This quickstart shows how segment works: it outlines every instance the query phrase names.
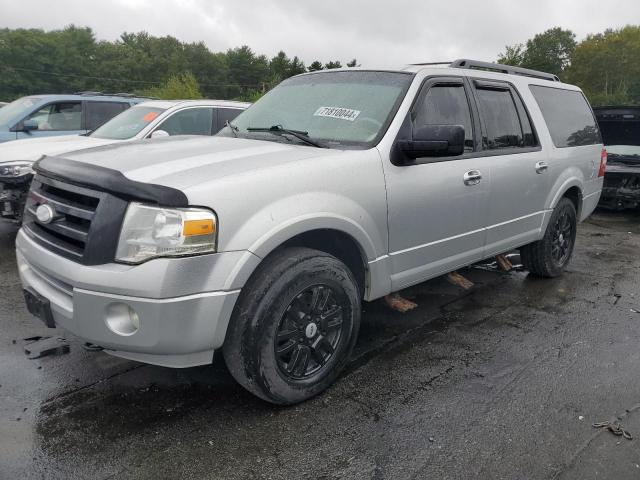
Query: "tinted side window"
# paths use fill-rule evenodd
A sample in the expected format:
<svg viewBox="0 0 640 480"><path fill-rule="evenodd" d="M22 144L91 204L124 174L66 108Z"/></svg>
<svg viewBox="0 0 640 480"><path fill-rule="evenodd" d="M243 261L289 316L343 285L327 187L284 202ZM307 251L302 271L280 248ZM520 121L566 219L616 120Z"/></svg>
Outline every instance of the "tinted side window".
<svg viewBox="0 0 640 480"><path fill-rule="evenodd" d="M530 85L531 91L537 101L556 147L561 148L596 144L601 143L600 134L594 117L587 101L581 92L556 88Z"/></svg>
<svg viewBox="0 0 640 480"><path fill-rule="evenodd" d="M82 130L82 108L80 102L61 102L51 104L44 107L30 115L26 120L35 120L38 124L38 130L67 131Z"/></svg>
<svg viewBox="0 0 640 480"><path fill-rule="evenodd" d="M121 102L87 102L85 115L86 125L86 129L90 130L94 130L102 125L115 116L128 108L129 104Z"/></svg>
<svg viewBox="0 0 640 480"><path fill-rule="evenodd" d="M244 110L239 109L223 108L218 108L218 122L216 131L213 133L217 133L220 130L225 127L227 121L231 122L234 119Z"/></svg>
<svg viewBox="0 0 640 480"><path fill-rule="evenodd" d="M500 89L478 88L477 93L479 104L480 115L484 123L485 131L483 135L483 147L487 149L495 149L521 147L525 146L523 132L521 124L510 89Z"/></svg>
<svg viewBox="0 0 640 480"><path fill-rule="evenodd" d="M158 126L156 130L163 130L167 132L171 135L211 135L211 131L213 118L213 108L209 107L207 108L190 108L179 111L174 114Z"/></svg>
<svg viewBox="0 0 640 480"><path fill-rule="evenodd" d="M466 94L463 85L435 85L428 90L420 106L413 112L412 117L414 128L427 125L462 125L465 129L465 152L473 151L474 144L473 139L473 131L469 106Z"/></svg>

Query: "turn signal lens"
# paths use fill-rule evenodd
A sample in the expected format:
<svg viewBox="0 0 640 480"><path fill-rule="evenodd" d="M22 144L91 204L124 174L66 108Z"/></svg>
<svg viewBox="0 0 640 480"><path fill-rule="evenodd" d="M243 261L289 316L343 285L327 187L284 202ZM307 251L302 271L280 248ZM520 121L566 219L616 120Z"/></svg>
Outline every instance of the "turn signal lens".
<svg viewBox="0 0 640 480"><path fill-rule="evenodd" d="M205 235L214 233L215 231L214 223L213 219L205 219L201 220L185 220L183 224L183 236L190 236Z"/></svg>

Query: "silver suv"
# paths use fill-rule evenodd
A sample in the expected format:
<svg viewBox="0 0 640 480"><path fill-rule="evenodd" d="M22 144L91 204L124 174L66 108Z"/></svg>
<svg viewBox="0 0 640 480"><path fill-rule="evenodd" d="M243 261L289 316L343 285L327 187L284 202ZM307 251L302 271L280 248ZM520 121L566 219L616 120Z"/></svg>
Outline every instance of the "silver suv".
<svg viewBox="0 0 640 480"><path fill-rule="evenodd" d="M221 349L231 373L245 388L267 401L283 405L303 401L328 388L346 364L358 334L362 303L518 247L524 264L532 274L551 278L561 274L573 252L577 223L591 214L600 196L606 156L591 108L580 90L545 73L461 59L447 66L415 65L390 70L348 69L309 73L286 80L234 120L214 138L164 138L85 150L39 161L16 244L19 268L28 309L52 327L59 326L119 357L165 366L184 367L211 363L214 351Z"/></svg>

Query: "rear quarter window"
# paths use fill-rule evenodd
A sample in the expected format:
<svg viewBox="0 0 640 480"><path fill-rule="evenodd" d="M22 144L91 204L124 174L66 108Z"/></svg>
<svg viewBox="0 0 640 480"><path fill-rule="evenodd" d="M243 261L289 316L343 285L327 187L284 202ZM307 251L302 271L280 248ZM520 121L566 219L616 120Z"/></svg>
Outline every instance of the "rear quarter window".
<svg viewBox="0 0 640 480"><path fill-rule="evenodd" d="M546 123L555 146L561 148L598 144L602 142L597 124L591 109L585 97L580 91L576 91L535 85L530 85L530 89L539 106Z"/></svg>

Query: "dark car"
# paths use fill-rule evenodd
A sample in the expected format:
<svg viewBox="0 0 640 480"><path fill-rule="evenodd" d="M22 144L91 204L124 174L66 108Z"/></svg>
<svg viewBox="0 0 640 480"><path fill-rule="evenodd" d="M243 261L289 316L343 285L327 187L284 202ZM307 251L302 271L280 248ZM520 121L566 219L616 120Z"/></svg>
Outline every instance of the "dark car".
<svg viewBox="0 0 640 480"><path fill-rule="evenodd" d="M632 209L640 207L640 106L607 106L593 108L601 131L608 155L604 184L599 206L610 209Z"/></svg>

